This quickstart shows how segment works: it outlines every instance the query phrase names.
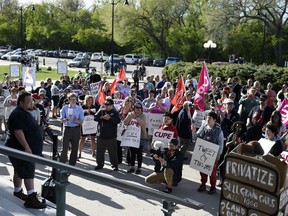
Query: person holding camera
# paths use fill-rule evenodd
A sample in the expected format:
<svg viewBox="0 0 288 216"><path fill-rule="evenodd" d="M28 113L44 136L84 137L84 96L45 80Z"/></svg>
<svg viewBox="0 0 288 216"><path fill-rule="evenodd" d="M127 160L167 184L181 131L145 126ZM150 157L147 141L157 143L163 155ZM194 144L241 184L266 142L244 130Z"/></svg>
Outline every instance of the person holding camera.
<svg viewBox="0 0 288 216"><path fill-rule="evenodd" d="M145 182L149 184L161 183L165 183L166 187L163 192L167 193L171 193L172 191L172 187L178 185L182 178L183 156L183 154L178 150L179 145L178 140L174 138L172 138L168 144L168 149L164 149L162 152L158 147L158 149L154 149L153 159L155 163L154 172L145 178Z"/></svg>

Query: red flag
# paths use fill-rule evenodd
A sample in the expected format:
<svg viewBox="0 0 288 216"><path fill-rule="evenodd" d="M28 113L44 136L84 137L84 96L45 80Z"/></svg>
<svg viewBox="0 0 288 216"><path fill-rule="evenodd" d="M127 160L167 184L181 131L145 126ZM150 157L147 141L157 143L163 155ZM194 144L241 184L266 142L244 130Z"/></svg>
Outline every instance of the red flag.
<svg viewBox="0 0 288 216"><path fill-rule="evenodd" d="M123 66L118 74L118 81L124 81L126 78L125 70L124 66Z"/></svg>
<svg viewBox="0 0 288 216"><path fill-rule="evenodd" d="M115 92L115 89L117 85L118 81L117 79L114 79L113 83L110 85L110 89L111 95Z"/></svg>
<svg viewBox="0 0 288 216"><path fill-rule="evenodd" d="M197 105L197 106L200 111L204 111L205 103L204 97L204 93L205 93L209 90L211 86L209 77L207 68L205 62L202 66L202 68L200 74L198 85L196 93L194 100L194 104Z"/></svg>
<svg viewBox="0 0 288 216"><path fill-rule="evenodd" d="M179 98L176 105L172 108L171 113L177 112L177 111L181 109L183 105L186 100L186 97L184 96L180 98Z"/></svg>
<svg viewBox="0 0 288 216"><path fill-rule="evenodd" d="M104 92L102 90L102 83L101 81L98 91L98 93L96 97L98 97L98 104L101 105L106 101L106 96Z"/></svg>
<svg viewBox="0 0 288 216"><path fill-rule="evenodd" d="M172 108L171 113L178 111L183 105L183 104L186 99L186 97L184 97L185 87L184 81L182 75L180 75L178 82L176 91L174 96L171 101L171 104L174 105L173 110Z"/></svg>

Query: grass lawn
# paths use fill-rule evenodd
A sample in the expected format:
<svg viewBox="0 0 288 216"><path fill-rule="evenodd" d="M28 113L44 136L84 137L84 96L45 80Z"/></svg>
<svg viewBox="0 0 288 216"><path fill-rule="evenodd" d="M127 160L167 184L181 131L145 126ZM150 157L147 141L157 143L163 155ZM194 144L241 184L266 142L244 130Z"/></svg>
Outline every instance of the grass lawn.
<svg viewBox="0 0 288 216"><path fill-rule="evenodd" d="M57 68L52 68L52 70L51 71L47 71L47 67L40 67L41 70L37 72L36 73L36 80L38 81L45 80L49 77L53 80L59 80L61 76L61 74L57 74ZM9 65L0 65L0 81L3 80L4 73L8 73L8 75L10 74ZM70 78L74 77L74 75L78 72L75 70L69 70L68 68L68 75ZM20 69L20 74L22 77L22 72ZM107 77L108 79L113 77L107 76ZM83 73L83 70L82 71ZM85 73L84 74L85 76Z"/></svg>

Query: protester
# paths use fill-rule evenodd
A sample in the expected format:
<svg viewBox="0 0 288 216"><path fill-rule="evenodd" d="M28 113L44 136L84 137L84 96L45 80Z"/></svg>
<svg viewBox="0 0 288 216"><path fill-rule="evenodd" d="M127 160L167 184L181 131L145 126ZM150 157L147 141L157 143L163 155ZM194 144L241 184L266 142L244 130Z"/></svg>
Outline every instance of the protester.
<svg viewBox="0 0 288 216"><path fill-rule="evenodd" d="M12 112L8 120L8 136L5 145L9 147L37 155L42 155L43 141L41 129L38 124L32 116L28 111L32 103L32 99L31 94L26 92L22 92L18 97L17 102L17 106ZM42 209L46 208L46 204L43 203L38 200L37 194L34 190L35 163L15 158L8 156L11 162L14 169L13 184L14 182L14 196L15 196L25 201L24 206L28 208ZM22 184L23 179L27 191L27 195L23 193Z"/></svg>
<svg viewBox="0 0 288 216"><path fill-rule="evenodd" d="M117 147L116 136L117 138L117 125L121 122L120 117L118 112L114 109L113 108L113 104L114 104L113 100L109 98L110 99L106 99L105 103L105 109L100 109L96 114L94 119L98 122L98 126L96 134L97 136L97 142L96 159L97 165L94 170L99 170L103 168L104 166L104 159L106 148L108 151L109 155L111 164L114 171L118 171Z"/></svg>
<svg viewBox="0 0 288 216"><path fill-rule="evenodd" d="M280 137L286 132L286 128L285 124L282 123L281 118L282 120L282 116L281 114L278 110L274 110L271 115L270 120L268 123L270 123L276 126L277 130L278 130L278 134Z"/></svg>
<svg viewBox="0 0 288 216"><path fill-rule="evenodd" d="M278 131L276 126L270 123L269 123L267 124L266 125L265 134L265 138L269 140L275 142L275 143L270 150L269 153L276 157L278 157L284 150L283 144L282 142L277 135L278 135Z"/></svg>
<svg viewBox="0 0 288 216"><path fill-rule="evenodd" d="M80 126L83 122L84 118L84 113L82 107L76 104L77 100L77 95L73 93L69 93L68 98L69 104L66 105L62 108L60 116L61 121L63 124L63 137L62 139L63 147L60 158L60 161L65 163L67 160L67 156L69 145L70 142L71 144L71 151L69 160L69 164L74 166L76 163L77 159L77 155L80 137Z"/></svg>
<svg viewBox="0 0 288 216"><path fill-rule="evenodd" d="M154 148L153 157L153 159L155 163L154 172L145 178L145 182L149 184L161 183L165 183L166 187L164 191L163 192L167 193L171 193L172 191L172 187L178 185L182 178L183 160L183 154L178 150L179 144L177 139L173 138L169 142L168 146L168 150L166 150L161 154L159 156L157 149Z"/></svg>

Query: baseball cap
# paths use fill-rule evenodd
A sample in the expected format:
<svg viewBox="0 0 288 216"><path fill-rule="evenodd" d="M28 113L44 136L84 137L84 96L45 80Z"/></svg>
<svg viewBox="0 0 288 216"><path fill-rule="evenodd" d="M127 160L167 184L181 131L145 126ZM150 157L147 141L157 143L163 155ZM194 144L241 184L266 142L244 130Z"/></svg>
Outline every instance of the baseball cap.
<svg viewBox="0 0 288 216"><path fill-rule="evenodd" d="M183 103L184 104L182 105L187 107L188 106L192 106L193 105L192 102L188 101L186 101Z"/></svg>
<svg viewBox="0 0 288 216"><path fill-rule="evenodd" d="M178 141L176 138L172 138L169 143L170 143L176 146L176 144L177 146L179 142Z"/></svg>
<svg viewBox="0 0 288 216"><path fill-rule="evenodd" d="M173 119L173 114L169 112L166 112L164 115L164 117L168 117L172 119Z"/></svg>
<svg viewBox="0 0 288 216"><path fill-rule="evenodd" d="M34 93L33 95L32 93L32 98L38 100L42 99L41 98L38 93Z"/></svg>
<svg viewBox="0 0 288 216"><path fill-rule="evenodd" d="M223 102L224 104L233 103L235 102L231 99L227 98L225 98Z"/></svg>
<svg viewBox="0 0 288 216"><path fill-rule="evenodd" d="M108 98L107 100L106 98L105 105L113 105L114 103L113 99Z"/></svg>

